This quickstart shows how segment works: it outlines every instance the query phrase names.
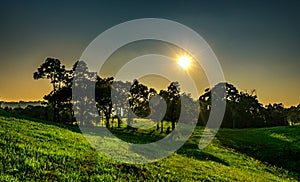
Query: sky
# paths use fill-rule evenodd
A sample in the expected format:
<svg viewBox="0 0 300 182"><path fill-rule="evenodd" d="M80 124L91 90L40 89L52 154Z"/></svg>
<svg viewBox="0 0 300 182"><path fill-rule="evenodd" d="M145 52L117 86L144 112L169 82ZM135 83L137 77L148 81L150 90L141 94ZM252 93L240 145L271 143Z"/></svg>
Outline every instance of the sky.
<svg viewBox="0 0 300 182"><path fill-rule="evenodd" d="M210 46L216 55L222 67L226 81L235 85L239 90L243 91L255 89L260 102L264 104L281 102L286 106L296 105L300 104L300 73L299 69L300 65L300 1L229 1L105 1L32 1L18 1L2 2L0 8L0 100L11 101L28 100L42 100L43 96L50 92L51 88L48 80L33 80L33 74L48 56L60 59L69 69L78 60L85 49L98 35L109 28L126 21L141 18L162 18L172 20L188 26L202 36Z"/></svg>

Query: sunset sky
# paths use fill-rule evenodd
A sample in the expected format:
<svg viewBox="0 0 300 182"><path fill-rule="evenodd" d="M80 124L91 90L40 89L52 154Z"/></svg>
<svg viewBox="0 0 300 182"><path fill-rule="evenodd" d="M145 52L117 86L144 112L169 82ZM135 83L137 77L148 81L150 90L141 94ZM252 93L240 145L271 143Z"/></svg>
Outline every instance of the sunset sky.
<svg viewBox="0 0 300 182"><path fill-rule="evenodd" d="M296 105L300 104L300 22L300 1L275 1L169 1L165 2L155 1L132 1L128 2L106 1L24 1L2 2L0 9L0 59L1 63L0 70L0 100L10 101L29 100L42 100L43 96L49 93L51 87L48 80L33 80L33 74L48 56L60 59L69 69L80 58L83 51L100 33L113 26L126 21L139 18L163 18L173 20L192 28L206 40L218 58L223 69L226 81L233 84L242 91L256 89L259 100L264 104L282 102L285 106Z"/></svg>

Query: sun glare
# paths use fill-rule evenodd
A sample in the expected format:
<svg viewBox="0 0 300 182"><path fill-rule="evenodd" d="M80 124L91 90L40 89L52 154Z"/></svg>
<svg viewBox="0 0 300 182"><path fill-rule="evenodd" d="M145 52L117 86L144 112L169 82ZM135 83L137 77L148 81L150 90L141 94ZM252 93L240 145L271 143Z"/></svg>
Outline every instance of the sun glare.
<svg viewBox="0 0 300 182"><path fill-rule="evenodd" d="M185 56L180 56L178 59L178 63L181 68L186 69L190 66L191 60L192 59L188 56L184 55Z"/></svg>

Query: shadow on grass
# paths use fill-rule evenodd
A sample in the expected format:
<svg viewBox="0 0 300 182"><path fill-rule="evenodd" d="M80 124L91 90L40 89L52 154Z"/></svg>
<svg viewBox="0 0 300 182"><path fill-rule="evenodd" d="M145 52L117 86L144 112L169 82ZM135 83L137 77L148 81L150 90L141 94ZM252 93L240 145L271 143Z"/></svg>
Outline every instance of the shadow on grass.
<svg viewBox="0 0 300 182"><path fill-rule="evenodd" d="M145 144L158 141L159 140L167 136L165 135L167 134L160 134L159 131L149 130L151 131L141 130L137 131L132 129L126 128L116 128L112 129L109 129L113 134L124 141L131 143L140 144ZM198 160L205 161L211 161L219 163L226 166L230 166L228 165L230 164L221 159L213 155L199 150L197 143L187 141L180 149L176 151L176 153L191 158ZM133 147L129 149L140 155L142 155L146 157L151 160L154 155L148 154L151 153L159 153L163 155L170 152L168 146L164 146L168 148L165 149L162 148L161 150L157 149L156 147L152 148L142 148L145 150L141 150L141 151L134 147ZM92 131L90 134L94 135L93 134ZM148 153L143 153L146 152Z"/></svg>
<svg viewBox="0 0 300 182"><path fill-rule="evenodd" d="M109 131L122 140L127 142L141 144L145 144L157 141L163 138L164 136L163 134L157 133L158 132L154 129L144 130L137 130L133 128L110 128Z"/></svg>
<svg viewBox="0 0 300 182"><path fill-rule="evenodd" d="M249 129L233 130L229 129L219 130L219 131L216 137L220 141L222 145L235 149L237 151L245 154L263 162L285 169L291 172L296 178L300 179L300 171L299 173L300 165L300 125L292 127L277 127L271 128L253 129Z"/></svg>
<svg viewBox="0 0 300 182"><path fill-rule="evenodd" d="M230 164L221 159L211 154L200 151L197 144L188 143L188 142L182 146L176 153L179 154L184 155L190 158L192 158L203 161L211 161L219 163L226 166L230 166L228 165Z"/></svg>

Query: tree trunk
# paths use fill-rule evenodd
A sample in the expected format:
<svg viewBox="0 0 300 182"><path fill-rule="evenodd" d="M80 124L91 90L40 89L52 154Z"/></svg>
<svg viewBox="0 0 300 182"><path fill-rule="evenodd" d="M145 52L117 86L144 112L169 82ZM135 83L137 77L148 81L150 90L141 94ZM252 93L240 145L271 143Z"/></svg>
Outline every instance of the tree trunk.
<svg viewBox="0 0 300 182"><path fill-rule="evenodd" d="M118 128L121 128L121 119L118 117L117 116L118 122Z"/></svg>
<svg viewBox="0 0 300 182"><path fill-rule="evenodd" d="M161 133L163 133L163 119L161 122Z"/></svg>
<svg viewBox="0 0 300 182"><path fill-rule="evenodd" d="M110 118L108 114L105 114L106 124L106 128L110 128L109 118L110 120Z"/></svg>
<svg viewBox="0 0 300 182"><path fill-rule="evenodd" d="M121 126L121 121L120 117L122 117L121 114L121 108L117 108L117 114L116 119L117 117L117 122L118 126L116 127L120 128Z"/></svg>
<svg viewBox="0 0 300 182"><path fill-rule="evenodd" d="M175 121L172 121L172 132L175 128Z"/></svg>
<svg viewBox="0 0 300 182"><path fill-rule="evenodd" d="M56 122L57 120L57 113L56 115L57 111L56 104L54 101L53 106L53 122Z"/></svg>
<svg viewBox="0 0 300 182"><path fill-rule="evenodd" d="M127 118L127 128L131 128L132 117L130 111L128 111ZM130 109L130 108L129 107L129 109Z"/></svg>

